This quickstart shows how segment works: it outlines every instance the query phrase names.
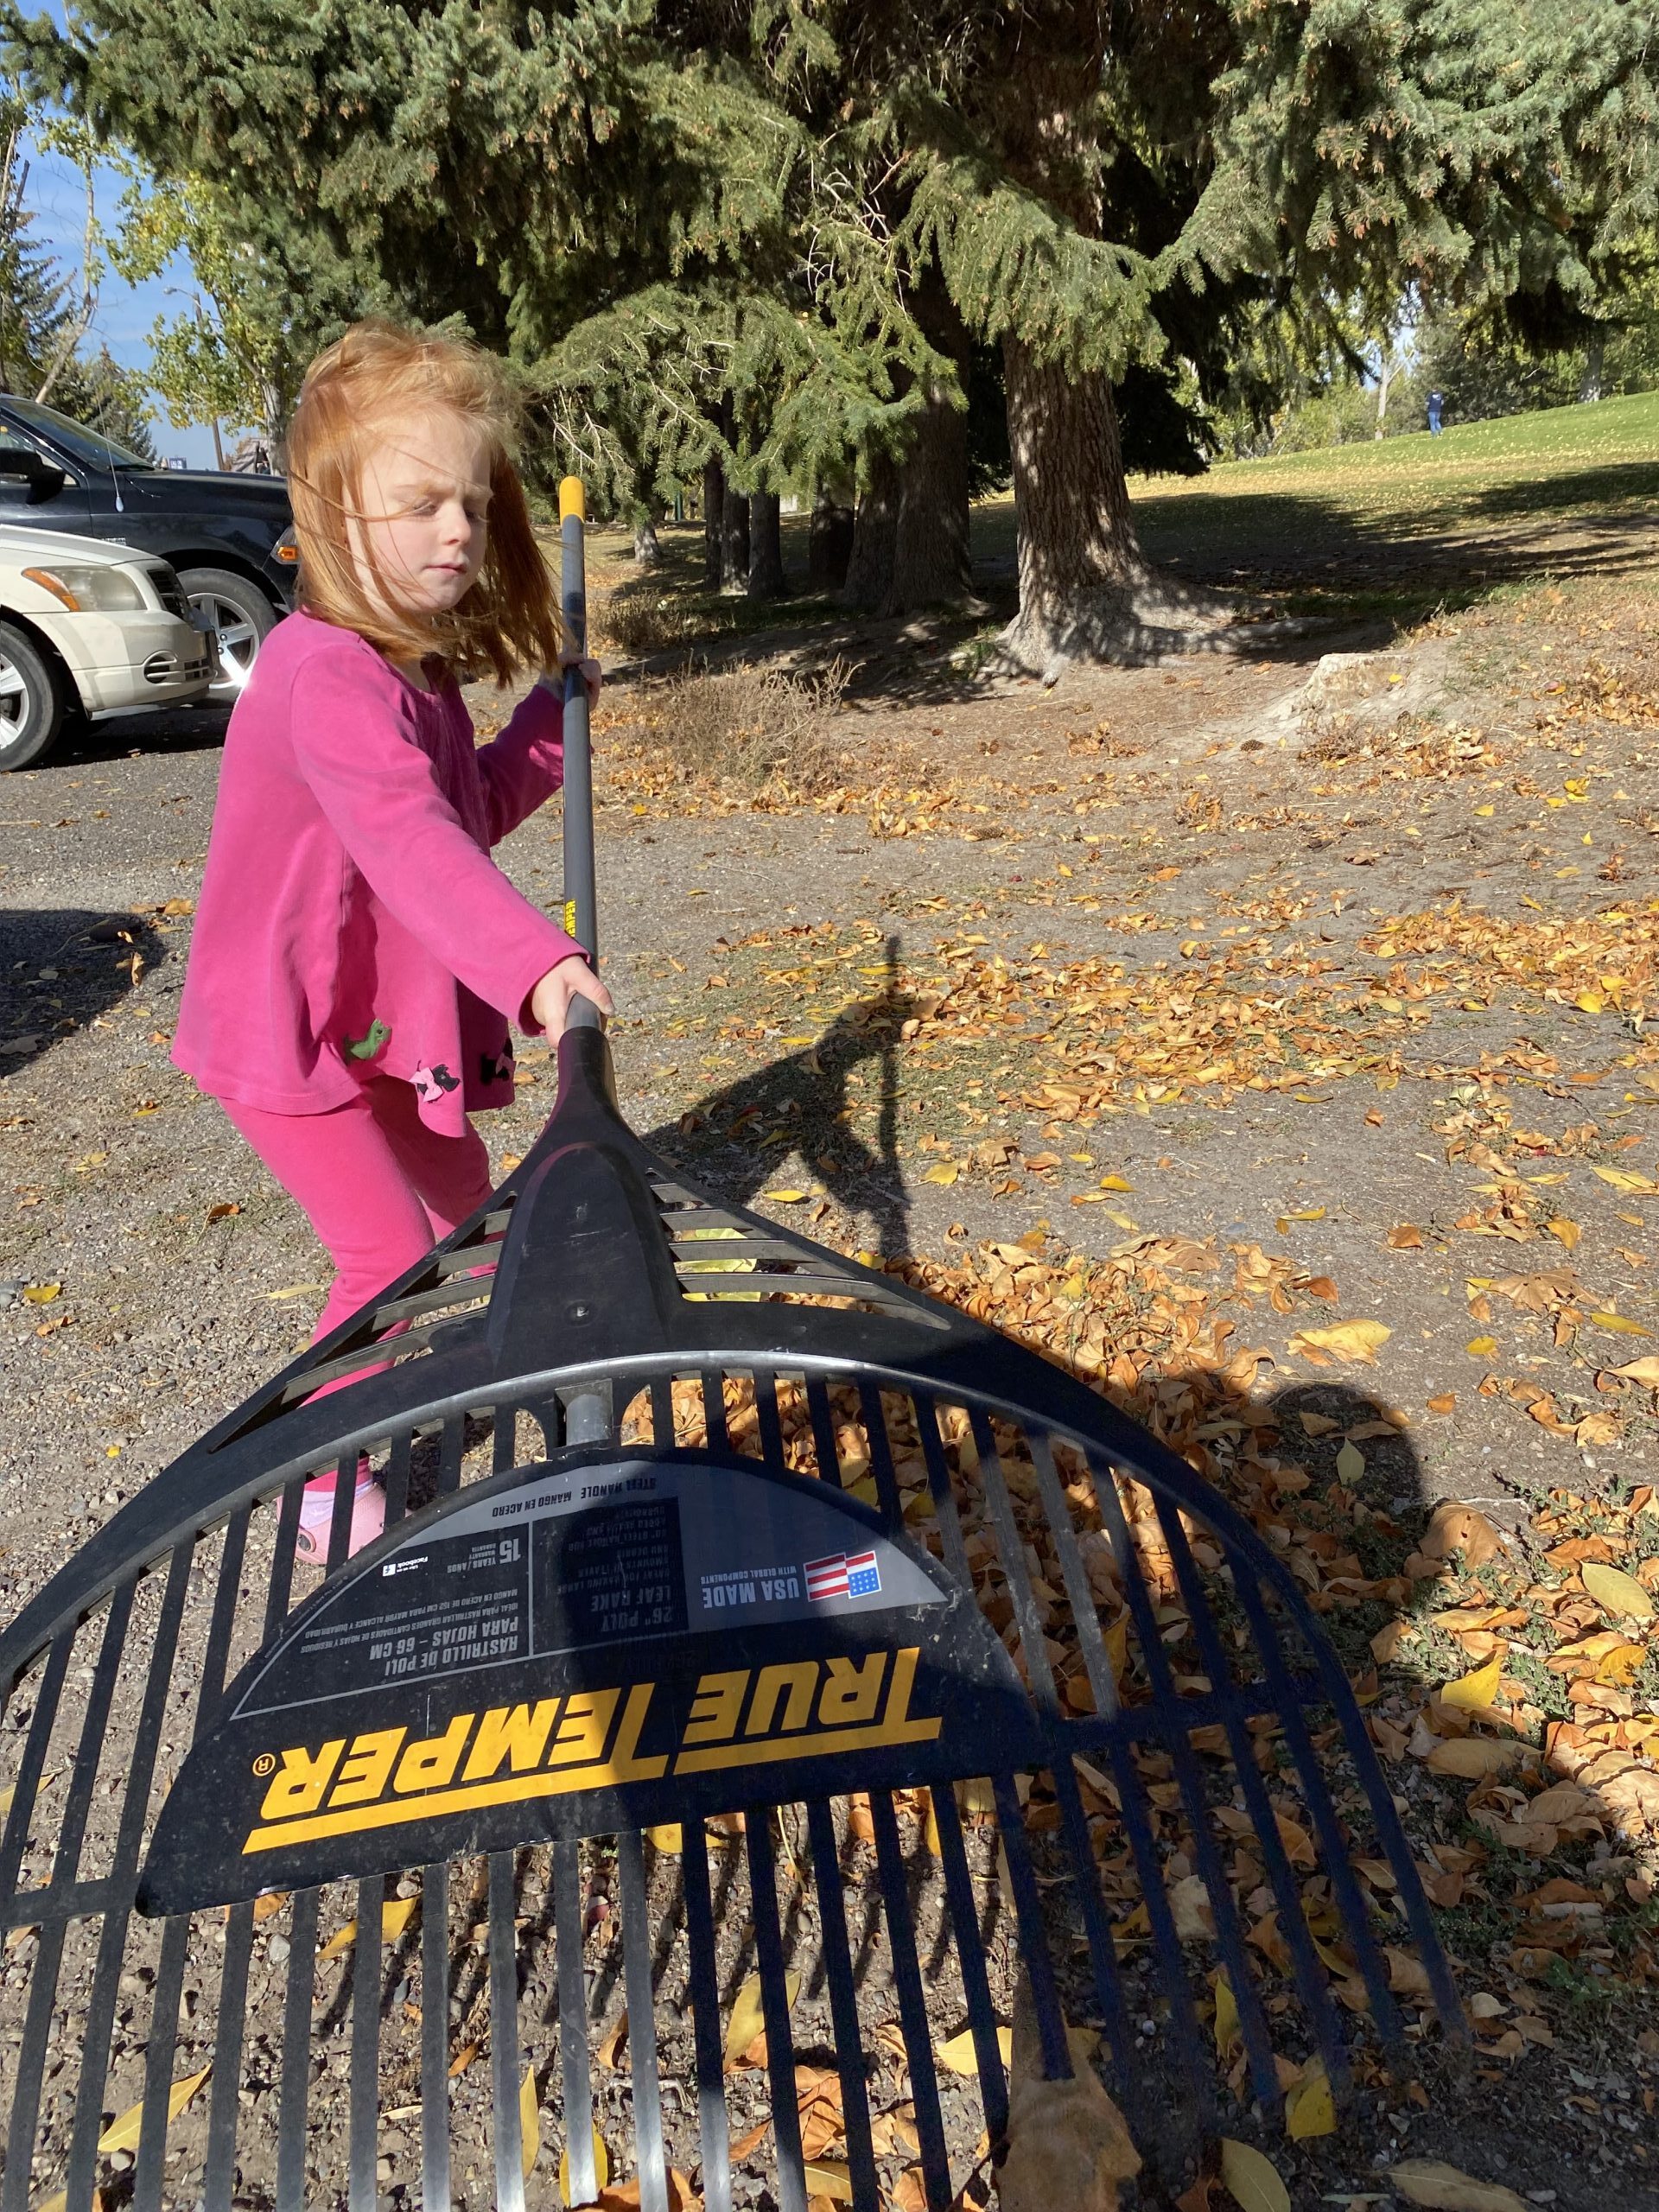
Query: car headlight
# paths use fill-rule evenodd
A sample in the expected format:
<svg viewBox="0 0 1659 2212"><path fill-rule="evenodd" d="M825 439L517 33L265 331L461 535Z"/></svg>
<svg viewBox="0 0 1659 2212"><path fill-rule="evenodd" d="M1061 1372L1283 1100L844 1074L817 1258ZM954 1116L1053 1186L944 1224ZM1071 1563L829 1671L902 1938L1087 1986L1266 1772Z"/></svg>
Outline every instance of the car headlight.
<svg viewBox="0 0 1659 2212"><path fill-rule="evenodd" d="M135 581L118 567L63 564L52 567L38 566L22 569L23 575L52 594L69 611L111 613L143 609L148 603Z"/></svg>

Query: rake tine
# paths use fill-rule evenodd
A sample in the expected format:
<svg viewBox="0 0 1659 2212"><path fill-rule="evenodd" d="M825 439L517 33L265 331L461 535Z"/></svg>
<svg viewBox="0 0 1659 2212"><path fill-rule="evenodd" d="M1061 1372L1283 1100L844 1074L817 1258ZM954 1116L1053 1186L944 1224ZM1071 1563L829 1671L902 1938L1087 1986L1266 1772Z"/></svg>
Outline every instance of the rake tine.
<svg viewBox="0 0 1659 2212"><path fill-rule="evenodd" d="M278 2152L276 2212L306 2212L305 2170L305 2135L310 2071L311 2014L320 1895L314 1887L295 1894L284 2009L283 2058L278 2116Z"/></svg>
<svg viewBox="0 0 1659 2212"><path fill-rule="evenodd" d="M867 1378L861 1378L858 1388L859 1401L880 1508L892 1528L902 1527L902 1506L879 1388Z"/></svg>
<svg viewBox="0 0 1659 2212"><path fill-rule="evenodd" d="M230 1907L219 1986L219 2017L213 2063L207 2150L201 2201L209 2206L229 2202L233 2193L235 2145L238 2114L238 2087L245 2022L249 1966L254 1924L252 1902L246 1901Z"/></svg>
<svg viewBox="0 0 1659 2212"><path fill-rule="evenodd" d="M111 1866L111 1887L125 1888L134 1870L149 1795L177 1635L188 1588L191 1554L183 1546L172 1553L152 1648L144 1697L133 1743L128 1781ZM101 2131L102 2096L130 1915L124 1906L112 1909L105 1919L85 2028L80 2076L66 2182L66 2196L71 2204L90 2200L98 2138Z"/></svg>
<svg viewBox="0 0 1659 2212"><path fill-rule="evenodd" d="M1012 1774L1004 1772L992 1777L999 1828L1019 1931L1020 1958L1030 1985L1039 2035L1045 2077L1050 2080L1071 2079L1075 2072L1044 1926L1041 1902L1029 1855L1020 1805Z"/></svg>
<svg viewBox="0 0 1659 2212"><path fill-rule="evenodd" d="M518 2035L517 1967L513 1892L514 1853L506 1851L490 1853L488 1864L488 1967L496 2212L523 2212L524 2202L519 2069L524 2058ZM569 2176L577 2202L585 2201L578 2178L575 2135L569 2141ZM597 2194L590 2182L588 2195Z"/></svg>
<svg viewBox="0 0 1659 2212"><path fill-rule="evenodd" d="M450 1414L444 1421L442 1433L436 1493L441 1497L450 1495L458 1488L465 1448L465 1412Z"/></svg>
<svg viewBox="0 0 1659 2212"><path fill-rule="evenodd" d="M1350 2078L1345 2042L1332 2002L1328 1983L1316 1959L1300 1894L1254 1753L1254 1745L1230 1694L1224 1725L1237 1774L1281 1914L1281 1926L1291 1952L1297 1982L1332 2084L1341 2088ZM1230 1683L1230 1672L1179 1513L1160 1498L1157 1509L1198 1643L1201 1659L1216 1690ZM1335 1882L1339 1866L1346 1874L1346 1845L1333 1852L1320 1824L1328 1870Z"/></svg>
<svg viewBox="0 0 1659 2212"><path fill-rule="evenodd" d="M777 1395L778 1378L774 1370L757 1369L754 1374L754 1390L758 1427L764 1461L768 1465L782 1468L785 1464L785 1453Z"/></svg>
<svg viewBox="0 0 1659 2212"><path fill-rule="evenodd" d="M872 1792L869 1798L878 1866L916 2114L925 2189L930 2212L944 2212L950 2199L949 2165L929 2024L916 1949L903 1859L893 1799L887 1791Z"/></svg>
<svg viewBox="0 0 1659 2212"><path fill-rule="evenodd" d="M855 2212L876 2212L880 2191L874 2159L864 2052L858 2020L857 2004L834 1820L827 1800L813 1799L806 1805L809 1840L819 1906L822 1948L831 2012Z"/></svg>
<svg viewBox="0 0 1659 2212"><path fill-rule="evenodd" d="M517 1461L518 1408L510 1404L493 1408L492 1448L492 1473L500 1474L512 1468Z"/></svg>
<svg viewBox="0 0 1659 2212"><path fill-rule="evenodd" d="M559 2036L566 2147L572 2202L582 2205L598 2195L598 2188L592 2143L592 2100L588 2048L579 1847L563 1839L553 1845L556 1974L558 1989Z"/></svg>
<svg viewBox="0 0 1659 2212"><path fill-rule="evenodd" d="M448 2067L448 1878L447 1861L424 1866L422 1874L422 2212L449 2212L451 2192Z"/></svg>
<svg viewBox="0 0 1659 2212"><path fill-rule="evenodd" d="M1274 1624L1253 1578L1237 1576L1235 1586L1251 1627L1267 1681L1283 1716L1287 1737L1310 1802L1333 1882L1357 1953L1376 2031L1385 2043L1400 2040L1401 2019L1370 1929L1369 1910L1359 1899L1349 1861L1349 1847L1336 1832L1334 1815L1308 1780L1319 1771L1302 1713ZM1421 1898L1416 1873L1391 1801L1363 1759L1356 1764L1385 1849L1400 1880L1399 1893L1407 1902L1412 1930L1423 1952L1443 2025L1449 2033L1457 2034L1463 2019L1461 2001L1449 1979L1427 1910L1414 1911ZM1341 1669L1316 1648L1313 1653L1324 1687L1347 1733L1364 1740L1364 1722Z"/></svg>
<svg viewBox="0 0 1659 2212"><path fill-rule="evenodd" d="M641 2212L668 2212L667 2173L662 2128L661 2101L654 2023L655 2012L643 1852L639 1831L628 1829L617 1836L626 1994L628 2010L632 2104Z"/></svg>
<svg viewBox="0 0 1659 2212"><path fill-rule="evenodd" d="M798 2111L794 2088L794 2060L770 1829L771 1808L747 1808L745 1827L756 1952L766 2044L773 2133L778 2155L779 2212L807 2212Z"/></svg>
<svg viewBox="0 0 1659 2212"><path fill-rule="evenodd" d="M709 1886L706 1832L701 1821L685 1823L682 1829L682 1872L686 1915L694 2038L698 2080L700 2135L703 2188L707 2212L731 2212L729 2138L724 2088L715 1933Z"/></svg>
<svg viewBox="0 0 1659 2212"><path fill-rule="evenodd" d="M807 1377L806 1394L819 1478L835 1485L841 1486L840 1460L833 1416L825 1384L821 1376L810 1375Z"/></svg>
<svg viewBox="0 0 1659 2212"><path fill-rule="evenodd" d="M724 1402L721 1376L716 1370L703 1369L700 1377L706 1433L709 1447L721 1450L728 1449L729 1440Z"/></svg>
<svg viewBox="0 0 1659 2212"><path fill-rule="evenodd" d="M1026 1561L1023 1540L1020 1535L989 1420L982 1409L975 1407L970 1413L971 1433L978 1455L986 1499L996 1532L1000 1562L1007 1585L1031 1693L1044 1715L1059 1719L1060 1707Z"/></svg>
<svg viewBox="0 0 1659 2212"><path fill-rule="evenodd" d="M972 2035L988 2133L994 2143L1002 2139L1007 2125L1007 2092L978 1925L977 1909L954 1789L950 1784L935 1784L930 1791L940 1844L947 1904Z"/></svg>
<svg viewBox="0 0 1659 2212"><path fill-rule="evenodd" d="M356 1937L353 1958L349 2116L349 2212L375 2212L382 1923L385 1886L384 1876L361 1878L357 1885Z"/></svg>
<svg viewBox="0 0 1659 2212"><path fill-rule="evenodd" d="M341 1453L337 1462L325 1567L328 1576L333 1576L344 1563L347 1556L356 1485L359 1456L355 1449Z"/></svg>
<svg viewBox="0 0 1659 2212"><path fill-rule="evenodd" d="M1115 2073L1120 2089L1127 2088L1128 2058L1132 2040L1109 1916L1099 1883L1086 1815L1080 1795L1076 1770L1070 1758L1058 1758L1051 1772L1076 1876L1076 1887L1084 1925L1096 1996L1102 2008Z"/></svg>
<svg viewBox="0 0 1659 2212"><path fill-rule="evenodd" d="M0 2202L4 2212L23 2212L28 2204L35 2123L39 2109L53 2004L55 1998L67 1923L59 1918L40 1927L17 2069L7 2146L3 2192Z"/></svg>
<svg viewBox="0 0 1659 2212"><path fill-rule="evenodd" d="M940 1532L945 1563L953 1577L964 1587L974 1586L960 1524L960 1517L944 1455L939 1423L940 1409L932 1396L918 1395L913 1402L929 1488Z"/></svg>
<svg viewBox="0 0 1659 2212"><path fill-rule="evenodd" d="M667 1376L652 1375L650 1385L651 1419L654 1443L658 1449L671 1448L674 1443L671 1383Z"/></svg>
<svg viewBox="0 0 1659 2212"><path fill-rule="evenodd" d="M1065 1588L1077 1629L1085 1669L1098 1715L1103 1719L1113 1718L1120 1708L1116 1678L1099 1624L1098 1610L1077 1543L1068 1503L1053 1460L1051 1439L1046 1433L1033 1431L1028 1439L1039 1482L1039 1494L1054 1537Z"/></svg>
<svg viewBox="0 0 1659 2212"><path fill-rule="evenodd" d="M388 1460L383 1478L386 1495L385 1526L391 1528L407 1516L412 1454L413 1436L408 1430L399 1430L391 1438Z"/></svg>
<svg viewBox="0 0 1659 2212"><path fill-rule="evenodd" d="M189 1922L180 1917L166 1923L154 1993L151 2036L146 2049L145 2076L133 2199L136 2212L160 2212L164 2179L165 2135Z"/></svg>
<svg viewBox="0 0 1659 2212"><path fill-rule="evenodd" d="M288 1484L280 1493L276 1525L267 1587L265 1637L267 1640L285 1617L292 1597L293 1573L304 1480L302 1477Z"/></svg>
<svg viewBox="0 0 1659 2212"><path fill-rule="evenodd" d="M22 1857L35 1806L48 1749L74 1641L75 1630L73 1627L53 1639L41 1680L0 1847L0 1895L10 1910L16 1895Z"/></svg>
<svg viewBox="0 0 1659 2212"><path fill-rule="evenodd" d="M1114 1479L1109 1475L1103 1485L1097 1475L1096 1484L1156 1701L1167 1713L1173 1707L1176 1723L1161 1732L1162 1746L1169 1752L1192 1834L1198 1869L1213 1906L1218 1947L1233 1993L1247 2051L1255 2094L1265 2107L1272 2108L1281 2098L1268 2024L1244 1952L1243 1934L1210 1822L1202 1780L1185 1728L1179 1724L1179 1707L1149 1594ZM1178 1937L1164 1956L1167 1981L1186 1980L1182 1948Z"/></svg>

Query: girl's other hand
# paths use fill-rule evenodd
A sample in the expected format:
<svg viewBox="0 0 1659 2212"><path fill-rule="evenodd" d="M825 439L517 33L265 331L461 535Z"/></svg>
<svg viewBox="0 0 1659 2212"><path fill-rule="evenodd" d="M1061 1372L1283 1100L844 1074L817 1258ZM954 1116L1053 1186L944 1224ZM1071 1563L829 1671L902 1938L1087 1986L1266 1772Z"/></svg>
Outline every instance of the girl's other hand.
<svg viewBox="0 0 1659 2212"><path fill-rule="evenodd" d="M556 1042L568 1026L572 1000L579 997L589 999L606 1017L614 1010L611 995L582 957L574 954L561 961L541 979L530 995L529 1004L532 1022L542 1029L550 1042Z"/></svg>

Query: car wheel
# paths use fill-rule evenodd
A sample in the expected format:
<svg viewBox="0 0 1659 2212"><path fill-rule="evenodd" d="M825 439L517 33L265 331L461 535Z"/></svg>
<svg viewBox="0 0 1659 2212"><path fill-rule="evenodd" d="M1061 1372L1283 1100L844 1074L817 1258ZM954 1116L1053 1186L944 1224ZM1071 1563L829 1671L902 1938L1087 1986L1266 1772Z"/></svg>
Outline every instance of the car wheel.
<svg viewBox="0 0 1659 2212"><path fill-rule="evenodd" d="M260 646L278 618L258 586L233 572L203 569L181 571L179 581L192 607L217 634L220 675L208 695L214 702L233 704L249 681Z"/></svg>
<svg viewBox="0 0 1659 2212"><path fill-rule="evenodd" d="M41 759L57 738L70 702L63 677L25 633L9 624L0 623L0 773L28 766Z"/></svg>

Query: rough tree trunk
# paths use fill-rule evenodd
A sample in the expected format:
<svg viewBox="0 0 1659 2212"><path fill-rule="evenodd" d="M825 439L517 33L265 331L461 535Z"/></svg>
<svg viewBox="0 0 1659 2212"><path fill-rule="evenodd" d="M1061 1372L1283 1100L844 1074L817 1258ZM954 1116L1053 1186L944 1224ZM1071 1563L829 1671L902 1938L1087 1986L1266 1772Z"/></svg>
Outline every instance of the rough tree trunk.
<svg viewBox="0 0 1659 2212"><path fill-rule="evenodd" d="M903 463L892 571L881 612L898 614L934 606L960 604L971 596L968 430L967 411L938 385L932 387ZM919 288L917 317L931 345L953 360L965 390L970 359L969 337L936 270Z"/></svg>
<svg viewBox="0 0 1659 2212"><path fill-rule="evenodd" d="M1101 372L1077 374L1038 359L1020 340L1004 339L1004 359L1017 526L1020 613L1001 638L1003 656L1008 663L1052 679L1070 659L1139 659L1179 647L1195 630L1213 628L1231 612L1223 601L1153 575L1141 553L1133 523L1111 384Z"/></svg>
<svg viewBox="0 0 1659 2212"><path fill-rule="evenodd" d="M780 498L775 493L759 492L750 494L748 512L749 552L747 583L747 595L755 599L774 599L785 596L787 588L782 555L780 527Z"/></svg>
<svg viewBox="0 0 1659 2212"><path fill-rule="evenodd" d="M658 525L662 512L658 505L654 502L636 517L633 528L633 561L636 567L645 568L658 565L660 560L660 549L658 535Z"/></svg>
<svg viewBox="0 0 1659 2212"><path fill-rule="evenodd" d="M835 489L821 486L816 497L810 519L809 543L809 588L815 593L841 590L846 582L853 543L855 517L853 506L837 497Z"/></svg>
<svg viewBox="0 0 1659 2212"><path fill-rule="evenodd" d="M702 490L704 544L704 590L715 593L721 588L723 569L723 531L725 498L724 465L715 454L704 462L702 475Z"/></svg>
<svg viewBox="0 0 1659 2212"><path fill-rule="evenodd" d="M747 591L750 556L749 503L747 495L734 488L728 482L725 486L721 531L721 570L720 588L724 592Z"/></svg>
<svg viewBox="0 0 1659 2212"><path fill-rule="evenodd" d="M1591 337L1587 344L1585 365L1580 390L1580 401L1586 403L1600 402L1604 390L1605 335L1598 330Z"/></svg>
<svg viewBox="0 0 1659 2212"><path fill-rule="evenodd" d="M892 576L900 493L900 477L898 467L887 454L877 452L868 461L866 486L858 503L843 597L848 607L864 613L877 613L884 608Z"/></svg>

